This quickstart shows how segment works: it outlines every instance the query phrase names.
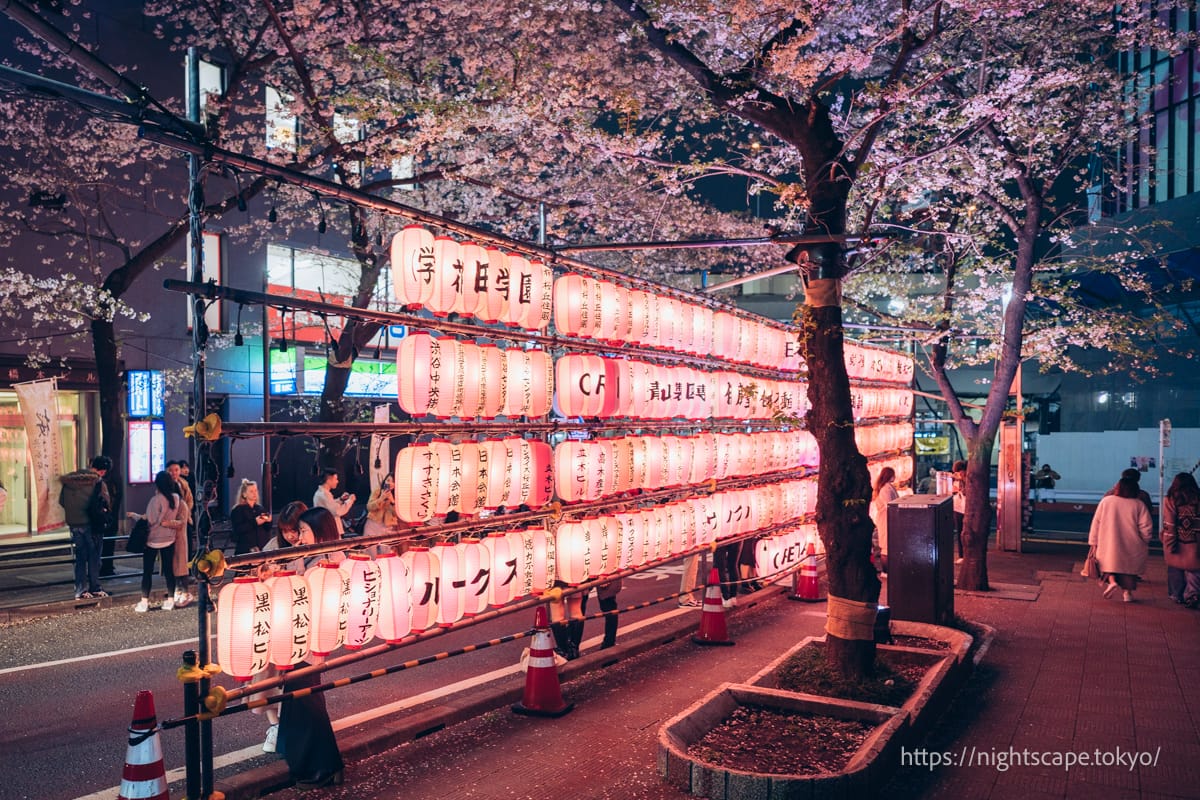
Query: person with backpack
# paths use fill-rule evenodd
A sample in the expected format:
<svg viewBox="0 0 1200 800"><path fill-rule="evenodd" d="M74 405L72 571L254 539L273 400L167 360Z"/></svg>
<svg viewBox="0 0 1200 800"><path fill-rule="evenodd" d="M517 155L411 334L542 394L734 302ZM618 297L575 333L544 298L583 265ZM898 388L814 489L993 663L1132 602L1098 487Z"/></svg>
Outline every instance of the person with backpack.
<svg viewBox="0 0 1200 800"><path fill-rule="evenodd" d="M93 504L93 496L104 488L103 477L112 466L111 459L101 454L92 459L90 469L75 471L59 477L62 487L59 497L59 503L63 508L66 521L71 532L74 557L74 596L76 600L107 597L108 593L101 588L100 581L101 554L104 531L103 525L94 527L90 511L93 506L99 507L99 501Z"/></svg>

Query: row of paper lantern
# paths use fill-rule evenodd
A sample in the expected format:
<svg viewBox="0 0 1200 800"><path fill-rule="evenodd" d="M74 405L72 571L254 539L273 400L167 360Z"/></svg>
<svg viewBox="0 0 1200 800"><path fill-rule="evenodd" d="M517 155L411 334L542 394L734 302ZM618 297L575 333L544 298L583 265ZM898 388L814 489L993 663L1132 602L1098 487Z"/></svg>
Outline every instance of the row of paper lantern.
<svg viewBox="0 0 1200 800"><path fill-rule="evenodd" d="M873 486L883 467L890 467L894 470L897 484L910 482L913 476L913 458L906 456L894 456L896 457L874 460L868 463L868 469Z"/></svg>
<svg viewBox="0 0 1200 800"><path fill-rule="evenodd" d="M911 448L913 440L914 426L909 422L876 425L855 427L855 438L858 450L863 455L869 457L888 452L904 450Z"/></svg>
<svg viewBox="0 0 1200 800"><path fill-rule="evenodd" d="M690 549L811 513L815 500L815 480L802 480L713 494L649 509L561 523L555 532L537 528L494 533L485 538L412 549L401 556L390 553L374 559L363 553L352 553L339 565L323 560L302 576L286 571L264 582L252 576L240 577L223 587L218 597L217 647L219 664L236 680L247 681L270 665L285 671L311 655L326 656L339 647L359 649L377 637L392 643L435 626L449 626L464 617L548 590L558 580L571 585L676 555Z"/></svg>
<svg viewBox="0 0 1200 800"><path fill-rule="evenodd" d="M459 242L447 236L436 237L422 226L412 225L404 228L392 238L391 251L394 295L403 306L410 309L425 308L437 316L446 316L451 313L475 317L487 323L500 323L533 331L544 329L550 323L553 280L552 270L542 262L470 242Z"/></svg>
<svg viewBox="0 0 1200 800"><path fill-rule="evenodd" d="M766 368L797 372L803 366L795 332L698 304L572 273L555 278L549 265L517 254L433 234L419 225L410 225L392 237L391 253L394 293L404 308L424 308L441 317L453 313L533 331L544 330L553 318L558 332L615 344L628 344L704 356L714 356ZM909 355L847 342L845 348L847 369L852 379L910 383L914 363Z"/></svg>
<svg viewBox="0 0 1200 800"><path fill-rule="evenodd" d="M793 529L760 538L755 543L755 555L756 575L762 578L769 578L800 565L808 553L809 544L813 547L814 555L824 554L824 549L815 524L808 523L797 526Z"/></svg>
<svg viewBox="0 0 1200 800"><path fill-rule="evenodd" d="M696 484L709 480L753 475L818 464L816 444L810 433L780 432L617 437L584 441L566 440L552 449L546 442L515 437L453 443L445 439L411 445L400 451L395 461L396 513L405 523L420 523L453 511L470 517L499 506L540 508L556 497L566 502L589 501L639 489L653 489Z"/></svg>
<svg viewBox="0 0 1200 800"><path fill-rule="evenodd" d="M688 367L655 365L640 361L581 354L566 354L555 360L541 349L505 349L416 332L402 340L398 350L398 402L403 410L417 417L431 415L442 418L543 417L554 407L565 417L653 419L769 419L778 413L800 418L809 409L805 383L746 377L730 371L705 372ZM912 411L912 396L909 390L856 386L851 388L851 402L855 418L906 416Z"/></svg>

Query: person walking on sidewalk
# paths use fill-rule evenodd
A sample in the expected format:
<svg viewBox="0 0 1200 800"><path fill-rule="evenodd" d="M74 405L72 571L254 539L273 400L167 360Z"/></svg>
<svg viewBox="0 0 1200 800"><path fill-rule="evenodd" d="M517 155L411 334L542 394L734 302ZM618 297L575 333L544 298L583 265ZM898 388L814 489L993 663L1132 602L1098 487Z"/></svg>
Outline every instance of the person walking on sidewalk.
<svg viewBox="0 0 1200 800"><path fill-rule="evenodd" d="M1118 587L1122 589L1124 602L1131 602L1146 563L1153 524L1150 514L1138 496L1138 481L1123 476L1115 488L1115 493L1102 498L1092 519L1088 543L1095 548L1095 557L1100 566L1104 598L1110 598Z"/></svg>
<svg viewBox="0 0 1200 800"><path fill-rule="evenodd" d="M69 473L58 478L62 485L58 501L63 508L66 521L71 533L74 556L74 595L76 600L107 596L100 585L100 575L103 529L94 529L89 514L92 499L98 488L103 485L103 477L112 464L109 458L99 455L92 459L90 468Z"/></svg>
<svg viewBox="0 0 1200 800"><path fill-rule="evenodd" d="M1164 557L1169 573L1173 570L1180 573L1173 586L1168 574L1168 590L1173 600L1190 608L1200 607L1200 544L1197 539L1200 532L1200 489L1192 473L1182 472L1175 476L1163 502L1163 518L1162 541Z"/></svg>
<svg viewBox="0 0 1200 800"><path fill-rule="evenodd" d="M165 471L160 471L155 478L155 494L148 503L145 516L150 528L143 557L143 570L141 582L142 599L134 607L134 612L143 613L149 610L149 601L155 563L160 561L167 588L167 596L160 607L166 612L176 607L176 580L173 561L180 531L186 531L186 508L179 494L176 481Z"/></svg>

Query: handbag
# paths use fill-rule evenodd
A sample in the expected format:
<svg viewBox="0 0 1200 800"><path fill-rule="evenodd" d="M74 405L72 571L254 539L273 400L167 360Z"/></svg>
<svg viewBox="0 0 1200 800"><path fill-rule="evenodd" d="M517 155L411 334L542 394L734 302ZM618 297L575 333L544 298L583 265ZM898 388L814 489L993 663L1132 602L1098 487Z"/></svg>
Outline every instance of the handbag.
<svg viewBox="0 0 1200 800"><path fill-rule="evenodd" d="M1096 557L1096 550L1095 546L1091 546L1085 559L1083 567L1080 574L1084 577L1098 580L1101 576L1101 572L1099 563Z"/></svg>
<svg viewBox="0 0 1200 800"><path fill-rule="evenodd" d="M135 554L142 554L146 550L150 527L148 522L144 517L136 521L133 527L130 531L125 548L127 552Z"/></svg>

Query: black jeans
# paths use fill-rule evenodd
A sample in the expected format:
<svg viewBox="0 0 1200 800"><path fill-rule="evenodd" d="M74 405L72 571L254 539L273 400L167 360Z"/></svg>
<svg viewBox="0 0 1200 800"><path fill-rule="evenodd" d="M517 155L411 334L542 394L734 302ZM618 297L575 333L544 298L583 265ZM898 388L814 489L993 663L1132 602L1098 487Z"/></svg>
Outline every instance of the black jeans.
<svg viewBox="0 0 1200 800"><path fill-rule="evenodd" d="M149 597L151 589L154 567L161 554L162 572L165 578L168 596L173 596L176 588L176 578L174 574L173 561L175 545L173 544L163 548L152 548L147 546L143 554L143 570L141 584L141 592L143 597Z"/></svg>

